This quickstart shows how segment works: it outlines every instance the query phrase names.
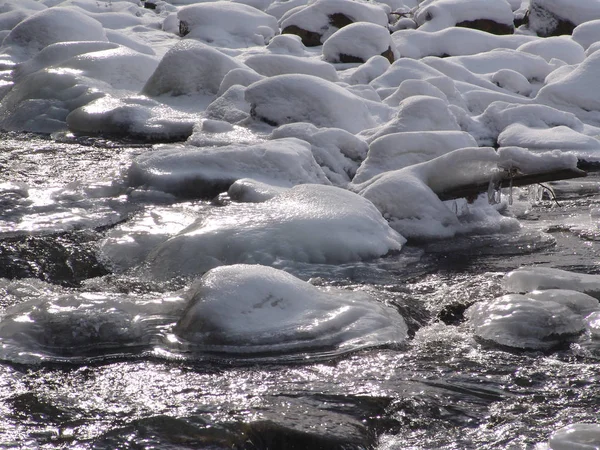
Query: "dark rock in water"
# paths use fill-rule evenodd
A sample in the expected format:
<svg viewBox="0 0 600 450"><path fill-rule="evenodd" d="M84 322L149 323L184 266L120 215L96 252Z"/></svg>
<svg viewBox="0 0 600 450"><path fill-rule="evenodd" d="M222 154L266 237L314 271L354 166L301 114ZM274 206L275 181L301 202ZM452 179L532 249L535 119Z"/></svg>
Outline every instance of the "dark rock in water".
<svg viewBox="0 0 600 450"><path fill-rule="evenodd" d="M181 37L183 37L187 35L190 31L188 23L184 21L180 21L179 24L179 33Z"/></svg>
<svg viewBox="0 0 600 450"><path fill-rule="evenodd" d="M462 27L475 29L479 30L493 34L499 35L514 34L514 26L500 23L487 19L478 19L471 21L464 21L456 24L457 27Z"/></svg>
<svg viewBox="0 0 600 450"><path fill-rule="evenodd" d="M293 34L299 36L306 47L313 47L322 45L321 40L321 34L303 29L295 25L291 25L286 27L282 30L281 34Z"/></svg>
<svg viewBox="0 0 600 450"><path fill-rule="evenodd" d="M559 16L552 11L548 9L548 5L542 0L532 0L528 12L528 28L539 36L544 37L567 35L571 35L574 29L577 25L566 19Z"/></svg>
<svg viewBox="0 0 600 450"><path fill-rule="evenodd" d="M328 16L330 25L339 29L351 24L355 21L344 14L340 13L335 13Z"/></svg>
<svg viewBox="0 0 600 450"><path fill-rule="evenodd" d="M323 45L321 40L323 35L319 33L303 29L295 25L289 25L282 30L280 34L294 34L300 37L303 44L307 47L313 47ZM339 29L351 24L355 21L342 13L335 13L328 16L330 25ZM353 62L365 62L361 60L359 61L350 61Z"/></svg>
<svg viewBox="0 0 600 450"><path fill-rule="evenodd" d="M528 26L529 22L529 11L527 10L523 13L515 13L514 24L515 28L517 28L521 26Z"/></svg>
<svg viewBox="0 0 600 450"><path fill-rule="evenodd" d="M340 53L339 56L339 62L344 63L364 63L366 62L364 58L357 57L357 56ZM390 46L389 48L380 55L384 57L390 61L392 64L395 60L394 54Z"/></svg>
<svg viewBox="0 0 600 450"><path fill-rule="evenodd" d="M52 283L72 287L77 287L86 279L105 275L110 272L96 259L94 248L94 242L99 236L94 232L71 232L42 236L21 236L4 239L0 241L0 277L12 279L23 278L36 278Z"/></svg>

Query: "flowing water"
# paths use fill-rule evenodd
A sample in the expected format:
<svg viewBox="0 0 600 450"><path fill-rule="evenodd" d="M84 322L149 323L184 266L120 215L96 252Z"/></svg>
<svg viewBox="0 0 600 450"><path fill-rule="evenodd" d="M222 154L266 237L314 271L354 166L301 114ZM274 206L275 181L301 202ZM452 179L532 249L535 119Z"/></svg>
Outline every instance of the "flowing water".
<svg viewBox="0 0 600 450"><path fill-rule="evenodd" d="M4 309L40 297L83 298L102 303L104 310L90 309L91 314L104 314L88 350L74 358L64 347L60 357L37 364L27 364L34 356L4 351L13 361L0 363L0 448L186 449L191 448L228 449L466 449L533 448L557 429L573 422L597 422L597 399L600 370L598 346L584 336L574 343L548 352L514 351L490 347L476 341L463 318L465 308L477 301L503 295L502 274L520 266L538 264L586 273L600 273L598 216L600 193L597 176L554 185L559 204L547 199L533 206L515 192L516 202L508 211L521 219L522 231L511 235L459 237L455 239L407 246L402 252L374 261L337 266L297 265L283 268L316 284L368 290L398 308L407 321L410 338L402 347L363 350L348 354L232 360L224 358L185 357L160 349L159 330L173 322L181 311L180 293L187 280L159 283L110 269L98 255L98 244L114 226L137 214L171 214L172 226L184 227L187 219L215 206L207 202L180 202L134 195L121 180L131 158L145 150L144 146L97 140L57 142L37 136L4 134L0 146L0 308ZM159 331L142 342L120 332L119 321L130 319L112 314L109 306L134 299L146 301L146 311L131 309L132 318L145 314L144 325ZM57 323L42 339L55 345L79 331ZM104 352L100 344L117 334L123 345ZM151 306L164 298L172 298L172 308Z"/></svg>

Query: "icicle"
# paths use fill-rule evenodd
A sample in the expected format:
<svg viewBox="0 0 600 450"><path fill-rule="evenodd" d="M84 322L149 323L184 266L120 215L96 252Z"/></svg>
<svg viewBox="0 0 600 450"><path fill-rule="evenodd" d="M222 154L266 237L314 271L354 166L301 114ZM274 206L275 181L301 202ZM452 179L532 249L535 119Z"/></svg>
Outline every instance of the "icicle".
<svg viewBox="0 0 600 450"><path fill-rule="evenodd" d="M513 179L511 175L509 185L509 205L512 205L513 203Z"/></svg>

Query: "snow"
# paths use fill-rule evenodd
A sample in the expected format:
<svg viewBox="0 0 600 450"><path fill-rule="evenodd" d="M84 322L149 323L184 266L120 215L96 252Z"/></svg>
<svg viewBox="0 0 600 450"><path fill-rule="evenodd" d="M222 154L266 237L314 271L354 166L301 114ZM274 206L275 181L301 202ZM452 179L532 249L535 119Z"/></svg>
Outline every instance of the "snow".
<svg viewBox="0 0 600 450"><path fill-rule="evenodd" d="M287 182L291 185L302 183L329 183L323 172L314 160L309 143L292 138L269 141L252 145L236 144L218 147L199 147L180 145L165 145L153 151L142 154L129 166L128 179L131 186L143 186L186 197L210 198L226 190L236 179L251 177L261 181Z"/></svg>
<svg viewBox="0 0 600 450"><path fill-rule="evenodd" d="M586 50L593 44L600 40L600 19L593 20L587 21L578 26L573 30L572 39L579 44Z"/></svg>
<svg viewBox="0 0 600 450"><path fill-rule="evenodd" d="M577 40L574 33L573 38L566 36L549 37L544 39L537 40L526 43L517 48L518 51L529 53L540 56L550 63L553 58L560 60L570 65L581 63L585 58L585 49Z"/></svg>
<svg viewBox="0 0 600 450"><path fill-rule="evenodd" d="M518 294L509 294L502 297L477 303L469 308L465 313L469 324L473 329L476 337L486 342L508 347L523 349L540 350L549 349L568 341L585 329L583 318L564 305L547 299L536 299Z"/></svg>
<svg viewBox="0 0 600 450"><path fill-rule="evenodd" d="M312 184L304 184L292 188L263 203L247 203L231 205L226 209L216 209L206 217L202 218L159 246L150 253L146 263L153 278L163 279L178 276L198 276L216 266L242 263L272 265L285 260L292 262L338 264L383 256L389 252L401 249L406 240L390 227L372 203L351 192L337 187Z"/></svg>
<svg viewBox="0 0 600 450"><path fill-rule="evenodd" d="M232 265L211 270L189 289L190 302L184 314L175 327L176 335L201 350L237 354L276 352L295 353L326 348L332 351L347 351L370 346L403 342L407 336L407 328L403 319L397 311L378 302L366 293L337 289L322 290L281 270L258 265Z"/></svg>
<svg viewBox="0 0 600 450"><path fill-rule="evenodd" d="M302 74L316 76L332 82L338 81L338 76L334 67L326 62L305 58L299 58L291 55L265 54L252 55L244 61L246 65L261 75L269 77L286 74Z"/></svg>

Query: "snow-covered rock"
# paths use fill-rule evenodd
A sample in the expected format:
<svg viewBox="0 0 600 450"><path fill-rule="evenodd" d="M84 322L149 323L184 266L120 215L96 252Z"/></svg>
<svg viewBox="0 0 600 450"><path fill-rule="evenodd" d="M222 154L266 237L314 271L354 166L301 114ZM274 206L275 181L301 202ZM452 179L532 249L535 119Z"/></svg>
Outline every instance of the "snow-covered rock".
<svg viewBox="0 0 600 450"><path fill-rule="evenodd" d="M223 79L230 71L240 68L246 68L243 64L218 50L194 40L182 40L171 48L162 59L156 69L149 78L142 91L147 96L157 96L167 94L175 96L202 93L213 94L217 93Z"/></svg>
<svg viewBox="0 0 600 450"><path fill-rule="evenodd" d="M308 122L321 127L341 128L352 133L356 133L366 128L374 127L376 123L362 99L340 86L317 77L306 75L293 74L276 76L256 82L247 88L245 98L251 105L251 111L253 116L275 126L295 122Z"/></svg>
<svg viewBox="0 0 600 450"><path fill-rule="evenodd" d="M300 58L290 55L266 54L259 54L248 57L244 62L247 66L254 70L258 74L269 77L286 74L302 74L316 76L332 82L338 81L338 75L334 67L326 62L307 58Z"/></svg>
<svg viewBox="0 0 600 450"><path fill-rule="evenodd" d="M251 177L260 181L273 182L290 186L301 183L329 183L325 175L312 156L310 145L306 142L291 138L269 141L252 145L239 144L217 147L199 147L180 145L171 146L167 145L142 154L133 161L128 172L128 181L131 186L143 186L186 197L211 198L221 192L226 191L233 182L241 178Z"/></svg>
<svg viewBox="0 0 600 450"><path fill-rule="evenodd" d="M499 35L514 33L513 16L510 4L504 0L424 0L419 5L415 15L415 20L420 30L432 32L455 26L472 28Z"/></svg>
<svg viewBox="0 0 600 450"><path fill-rule="evenodd" d="M573 32L574 28L579 25L588 21L600 19L600 1L594 0L574 4L569 0L530 0L527 28L542 37L569 35Z"/></svg>
<svg viewBox="0 0 600 450"><path fill-rule="evenodd" d="M600 276L596 275L581 274L553 268L543 267L522 267L507 274L504 280L504 287L511 292L528 292L536 290L559 289L566 289L585 293L596 298L600 298Z"/></svg>
<svg viewBox="0 0 600 450"><path fill-rule="evenodd" d="M191 298L188 306L175 328L175 334L190 344L193 350L243 355L276 353L280 354L327 350L331 352L339 353L371 346L402 343L407 338L407 328L401 315L395 310L385 306L366 293L337 289L322 290L281 270L258 265L232 265L211 270L190 287L189 294Z"/></svg>
<svg viewBox="0 0 600 450"><path fill-rule="evenodd" d="M303 7L290 11L281 18L280 26L283 34L294 34L300 36L305 46L318 46L322 44L336 31L352 23L361 22L367 22L387 27L388 19L386 9L380 4L375 4L360 0L355 1L335 0L318 0Z"/></svg>
<svg viewBox="0 0 600 450"><path fill-rule="evenodd" d="M363 63L373 56L380 55L386 57L392 64L398 56L389 32L387 28L380 25L364 22L353 23L337 31L326 40L323 45L323 56L325 60L334 63L352 63L354 62Z"/></svg>
<svg viewBox="0 0 600 450"><path fill-rule="evenodd" d="M201 40L215 45L227 47L246 47L252 45L263 45L279 31L277 20L272 16L252 6L241 3L231 2L204 2L183 7L176 13L180 23L180 35Z"/></svg>

